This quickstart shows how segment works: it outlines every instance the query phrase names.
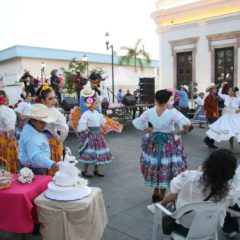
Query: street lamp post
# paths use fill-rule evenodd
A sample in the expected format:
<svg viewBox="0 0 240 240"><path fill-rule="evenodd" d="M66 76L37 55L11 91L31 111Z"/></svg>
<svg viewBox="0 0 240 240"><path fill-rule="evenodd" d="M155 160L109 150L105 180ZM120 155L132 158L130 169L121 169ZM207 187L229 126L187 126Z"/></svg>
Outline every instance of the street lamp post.
<svg viewBox="0 0 240 240"><path fill-rule="evenodd" d="M82 58L82 60L85 66L86 66L87 74L87 79L88 77L89 72L88 67L88 59L85 53L84 54Z"/></svg>
<svg viewBox="0 0 240 240"><path fill-rule="evenodd" d="M111 60L112 76L112 96L113 94L112 100L114 104L115 91L114 90L114 57L113 44L109 45L109 43L110 39L109 41L110 36L108 32L105 34L106 44L106 48L108 51L111 47Z"/></svg>
<svg viewBox="0 0 240 240"><path fill-rule="evenodd" d="M42 60L41 67L41 80L43 84L43 78L45 75L45 69L46 65Z"/></svg>

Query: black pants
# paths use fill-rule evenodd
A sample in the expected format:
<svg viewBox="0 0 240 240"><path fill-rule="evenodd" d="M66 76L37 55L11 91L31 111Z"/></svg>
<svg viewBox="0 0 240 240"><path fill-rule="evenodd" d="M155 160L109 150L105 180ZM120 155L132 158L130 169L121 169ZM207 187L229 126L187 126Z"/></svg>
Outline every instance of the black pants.
<svg viewBox="0 0 240 240"><path fill-rule="evenodd" d="M179 107L180 112L186 117L188 118L189 108L190 107Z"/></svg>
<svg viewBox="0 0 240 240"><path fill-rule="evenodd" d="M78 89L76 88L75 90L77 95L78 103L80 101L80 97L81 91L83 89Z"/></svg>
<svg viewBox="0 0 240 240"><path fill-rule="evenodd" d="M225 217L223 229L224 230L227 232L228 230L231 231L236 231L238 232L239 230L237 217L232 217L230 213L227 213L226 217ZM240 212L240 209L236 203L233 207L229 207L232 209L236 211Z"/></svg>
<svg viewBox="0 0 240 240"><path fill-rule="evenodd" d="M213 140L215 139L212 139L207 136L207 137L204 138L204 142L208 145L213 145L215 141ZM215 117L211 118L208 118L207 120L209 124L210 124L214 123L217 119L218 118L213 118Z"/></svg>

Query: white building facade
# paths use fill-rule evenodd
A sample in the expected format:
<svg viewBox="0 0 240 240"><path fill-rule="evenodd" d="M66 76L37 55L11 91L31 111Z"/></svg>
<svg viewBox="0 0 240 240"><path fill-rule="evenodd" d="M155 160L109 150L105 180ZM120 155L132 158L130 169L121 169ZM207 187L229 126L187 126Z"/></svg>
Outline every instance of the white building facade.
<svg viewBox="0 0 240 240"><path fill-rule="evenodd" d="M205 91L206 87L212 82L219 84L226 81L233 86L240 86L240 0L184 0L180 1L176 0L161 0L156 3L157 11L152 14L152 17L155 21L157 25L157 33L159 34L160 56L159 60L160 70L160 88L174 87L178 87L183 84L190 85L197 83L198 92Z"/></svg>
<svg viewBox="0 0 240 240"><path fill-rule="evenodd" d="M7 93L10 100L10 104L15 104L20 97L23 86L18 82L24 71L26 69L30 70L30 74L37 78L41 78L41 66L43 62L45 63L44 77L49 78L51 70L58 69L60 74L62 72L61 68L68 69L68 65L71 59L75 58L79 61L82 61L84 54L87 56L88 68L88 72L99 67L105 72L104 77L107 77L103 84L112 91L112 68L111 55L94 53L87 53L75 51L45 48L17 45L0 51L0 78L3 78L4 82L4 89ZM133 66L119 65L119 56L114 56L114 82L115 96L119 88L121 88L125 94L127 89L129 89L131 93L138 88L139 78L148 77L155 77L156 85L158 82L158 76L159 62L153 59L150 65L145 65L142 72L139 67L136 72ZM82 77L87 77L86 74Z"/></svg>

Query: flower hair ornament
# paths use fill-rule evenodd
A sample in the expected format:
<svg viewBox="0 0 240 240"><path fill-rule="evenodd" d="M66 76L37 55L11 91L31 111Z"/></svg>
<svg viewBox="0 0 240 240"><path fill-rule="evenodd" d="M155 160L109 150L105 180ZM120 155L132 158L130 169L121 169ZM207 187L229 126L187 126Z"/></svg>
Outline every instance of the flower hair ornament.
<svg viewBox="0 0 240 240"><path fill-rule="evenodd" d="M5 105L6 101L5 97L4 96L0 96L0 105Z"/></svg>
<svg viewBox="0 0 240 240"><path fill-rule="evenodd" d="M90 98L90 97L86 99L86 103L91 104L95 103L94 102L93 98Z"/></svg>
<svg viewBox="0 0 240 240"><path fill-rule="evenodd" d="M90 97L86 99L86 103L87 107L91 107L94 102L95 102L94 98Z"/></svg>
<svg viewBox="0 0 240 240"><path fill-rule="evenodd" d="M41 87L39 89L40 91L38 95L41 99L42 97L42 92L48 90L52 91L52 88L47 84L49 83L43 83Z"/></svg>
<svg viewBox="0 0 240 240"><path fill-rule="evenodd" d="M175 89L173 88L167 88L166 91L173 94L175 93Z"/></svg>
<svg viewBox="0 0 240 240"><path fill-rule="evenodd" d="M52 89L47 83L43 83L42 87L42 91L45 91L49 89L51 90Z"/></svg>

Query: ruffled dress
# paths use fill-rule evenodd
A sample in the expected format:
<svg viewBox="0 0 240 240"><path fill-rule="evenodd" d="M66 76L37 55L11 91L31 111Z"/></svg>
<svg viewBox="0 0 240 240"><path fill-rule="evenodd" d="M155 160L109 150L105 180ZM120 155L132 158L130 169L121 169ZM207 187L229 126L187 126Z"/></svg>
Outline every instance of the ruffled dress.
<svg viewBox="0 0 240 240"><path fill-rule="evenodd" d="M220 89L218 95L224 100L224 104L225 106L223 110L223 114L219 119L209 126L209 130L206 132L207 136L213 139L217 142L227 141L232 137L236 137L237 140L240 144L240 113L236 113L236 110L239 110L240 104L240 98L238 97L231 97L227 95L221 93L222 89Z"/></svg>
<svg viewBox="0 0 240 240"><path fill-rule="evenodd" d="M0 157L7 161L9 169L12 173L16 173L18 170L18 148L17 141L14 135L15 134L16 116L15 112L11 109L4 105L1 105L0 108Z"/></svg>
<svg viewBox="0 0 240 240"><path fill-rule="evenodd" d="M193 120L199 123L203 123L206 124L207 122L205 113L204 108L204 99L198 97L195 101L195 102L197 105L193 118Z"/></svg>
<svg viewBox="0 0 240 240"><path fill-rule="evenodd" d="M100 131L100 127L107 123L102 114L97 111L93 111L87 110L82 115L79 121L77 131L79 134L79 162L84 163L98 165L109 163L112 161L112 155L104 137L102 132Z"/></svg>
<svg viewBox="0 0 240 240"><path fill-rule="evenodd" d="M69 129L65 116L56 108L54 106L53 108L49 108L50 112L50 114L53 114L57 119L55 122L47 124L47 126L45 132L48 138L49 143L51 152L51 160L58 162L62 160L63 152L63 143L68 135ZM47 174L52 176L56 173L52 171L48 171Z"/></svg>
<svg viewBox="0 0 240 240"><path fill-rule="evenodd" d="M137 129L142 130L148 128L148 123L151 123L153 127L153 133L149 134L150 133L145 134L143 138L141 143L142 153L140 159L140 166L143 177L146 184L154 188L169 188L170 181L176 176L183 171L187 170L187 164L186 160L187 156L182 142L181 137L175 135L174 133L175 129L174 126L176 123L181 130L184 125L190 125L190 120L177 110L175 109L167 109L163 112L161 116L157 116L156 108L152 108L145 111L140 117L133 120L133 124Z"/></svg>

